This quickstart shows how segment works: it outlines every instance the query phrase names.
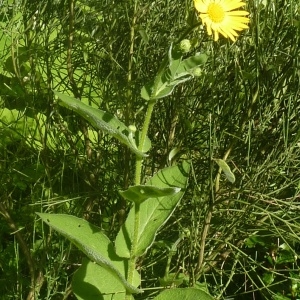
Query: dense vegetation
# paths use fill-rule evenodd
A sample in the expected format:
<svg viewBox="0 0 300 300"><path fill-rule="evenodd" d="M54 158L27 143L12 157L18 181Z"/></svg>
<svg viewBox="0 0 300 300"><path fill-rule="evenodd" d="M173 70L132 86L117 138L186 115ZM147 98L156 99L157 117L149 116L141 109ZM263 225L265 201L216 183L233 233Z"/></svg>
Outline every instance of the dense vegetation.
<svg viewBox="0 0 300 300"><path fill-rule="evenodd" d="M183 39L189 39L193 47L190 54L202 53L208 57L197 77L176 87L171 95L157 101L148 134L153 144L142 170L144 182L160 169L189 160L192 166L189 183L184 196L171 217L160 231L152 248L138 260L144 292L135 299L152 299L165 286L197 286L206 290L217 299L300 299L299 257L300 253L300 207L299 203L300 173L299 111L300 107L300 6L297 0L259 0L247 1L246 9L250 12L249 30L243 32L235 44L224 38L215 43L198 22L192 1L146 0L81 0L25 1L1 0L0 6L0 299L75 299L71 289L72 276L85 256L68 241L40 221L35 212L64 213L81 217L100 227L111 240L115 238L131 206L118 193L134 183L135 156L127 148L105 132L93 128L84 118L57 104L53 90L73 96L85 103L111 113L128 125L142 126L147 103L141 96L141 88L154 78L172 43L176 46ZM216 159L225 159L236 179L233 184L220 172Z"/></svg>

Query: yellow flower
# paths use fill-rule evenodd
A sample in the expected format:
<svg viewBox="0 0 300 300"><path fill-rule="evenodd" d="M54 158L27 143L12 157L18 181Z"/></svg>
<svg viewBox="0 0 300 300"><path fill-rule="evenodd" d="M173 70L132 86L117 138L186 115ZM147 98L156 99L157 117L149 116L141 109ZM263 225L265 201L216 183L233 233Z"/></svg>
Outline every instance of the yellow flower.
<svg viewBox="0 0 300 300"><path fill-rule="evenodd" d="M216 42L219 38L219 34L222 34L224 37L229 38L234 42L237 35L238 36L237 32L248 28L249 19L250 18L246 17L249 13L243 10L235 10L238 8L246 4L240 0L194 0L194 4L195 8L200 14L200 18L202 19L202 23L206 25L208 34L211 35L214 31L214 39Z"/></svg>

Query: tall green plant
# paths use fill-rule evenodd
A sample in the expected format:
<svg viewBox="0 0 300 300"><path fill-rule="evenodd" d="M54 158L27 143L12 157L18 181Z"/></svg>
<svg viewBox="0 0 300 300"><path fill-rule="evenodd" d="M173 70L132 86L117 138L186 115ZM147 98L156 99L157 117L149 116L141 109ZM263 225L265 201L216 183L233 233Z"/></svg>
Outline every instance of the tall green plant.
<svg viewBox="0 0 300 300"><path fill-rule="evenodd" d="M113 294L115 299L132 299L132 294L143 292L142 287L138 288L141 283L140 275L137 271L137 259L146 253L153 243L158 230L164 225L174 211L180 200L183 196L188 182L190 167L190 162L184 161L178 165L165 168L159 171L151 178L144 183L141 178L143 161L152 145L147 135L154 106L158 100L171 94L175 86L193 78L199 67L206 62L206 54L197 54L183 59L186 48L182 50L171 45L167 57L163 62L155 79L143 87L141 95L147 104L147 110L141 132L138 131L134 125L127 126L110 113L89 106L73 97L54 91L59 104L77 113L87 120L90 124L117 139L135 154L136 162L134 185L123 191L119 191L120 195L132 205L127 219L118 232L114 245L100 229L86 221L69 215L38 213L42 220L54 229L67 238L81 250L90 260L85 260L74 276L72 285L73 291L78 299L86 300L99 299L111 299ZM163 292L156 298L166 300L176 298L213 299L203 290L192 288L185 288L176 293L168 292Z"/></svg>

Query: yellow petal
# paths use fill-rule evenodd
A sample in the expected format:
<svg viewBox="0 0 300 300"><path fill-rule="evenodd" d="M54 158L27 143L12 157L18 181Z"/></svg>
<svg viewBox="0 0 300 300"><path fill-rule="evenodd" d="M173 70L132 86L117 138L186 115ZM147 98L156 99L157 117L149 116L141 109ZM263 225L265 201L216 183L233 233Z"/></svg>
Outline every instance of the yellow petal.
<svg viewBox="0 0 300 300"><path fill-rule="evenodd" d="M249 12L245 11L230 11L232 12L227 12L227 15L235 16L240 15L238 16L245 15L243 16L249 15Z"/></svg>
<svg viewBox="0 0 300 300"><path fill-rule="evenodd" d="M226 11L228 11L236 9L240 7L245 6L246 3L242 2L239 0L224 0L223 3L224 1L224 6L226 9Z"/></svg>
<svg viewBox="0 0 300 300"><path fill-rule="evenodd" d="M203 13L207 12L207 10L210 0L194 0L194 4L195 8L198 12Z"/></svg>

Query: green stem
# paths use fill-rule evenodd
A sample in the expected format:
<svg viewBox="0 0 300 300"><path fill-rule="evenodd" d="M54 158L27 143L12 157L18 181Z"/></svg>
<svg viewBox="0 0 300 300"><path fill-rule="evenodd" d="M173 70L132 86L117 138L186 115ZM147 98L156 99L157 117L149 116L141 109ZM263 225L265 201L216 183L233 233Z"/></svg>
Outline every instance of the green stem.
<svg viewBox="0 0 300 300"><path fill-rule="evenodd" d="M151 120L152 113L156 102L155 98L160 77L162 76L164 69L168 62L167 56L163 61L161 65L153 85L153 91L151 97L154 97L149 100L146 114L141 134L138 148L142 152L148 131ZM135 202L134 207L135 215L133 240L132 241L127 280L129 284L133 284L133 276L135 269L137 257L136 256L136 248L138 243L138 239L140 219L140 204L136 203ZM141 184L141 178L143 159L142 157L136 157L135 181L135 185ZM132 295L128 292L126 292L125 300L129 300L132 299ZM135 8L136 11L136 5Z"/></svg>
<svg viewBox="0 0 300 300"><path fill-rule="evenodd" d="M134 229L134 233L131 247L131 251L130 255L128 275L127 279L128 283L133 284L133 277L135 269L137 257L135 255L138 242L139 227L140 221L140 204L135 202L134 207L135 212ZM148 104L147 110L142 131L141 134L139 146L139 150L142 151L143 147L148 131L154 106L156 101L151 99ZM139 185L141 182L141 177L143 158L137 156L136 160L135 181L135 185ZM126 292L125 300L129 300L133 298L130 293Z"/></svg>
<svg viewBox="0 0 300 300"><path fill-rule="evenodd" d="M145 118L143 127L140 138L139 145L139 150L142 152L145 141L148 131L154 106L156 102L155 100L150 100L148 104L147 110ZM135 185L139 185L141 182L141 175L143 158L141 157L137 157L136 161L135 180Z"/></svg>
<svg viewBox="0 0 300 300"><path fill-rule="evenodd" d="M136 248L138 240L138 234L140 219L140 204L136 203L135 206L135 212L134 231L134 236L132 241L130 258L129 263L128 275L127 279L128 283L132 285L133 283L133 277L136 265L136 262L137 258L135 255ZM132 299L131 294L127 290L125 300L129 300Z"/></svg>

